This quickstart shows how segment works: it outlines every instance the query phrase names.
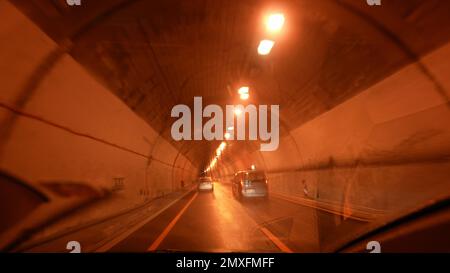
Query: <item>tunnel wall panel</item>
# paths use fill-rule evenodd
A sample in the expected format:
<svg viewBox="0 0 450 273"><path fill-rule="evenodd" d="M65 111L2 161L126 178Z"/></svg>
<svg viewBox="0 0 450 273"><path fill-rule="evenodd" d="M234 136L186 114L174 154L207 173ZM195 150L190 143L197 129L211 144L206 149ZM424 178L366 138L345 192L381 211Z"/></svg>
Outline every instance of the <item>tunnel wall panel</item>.
<svg viewBox="0 0 450 273"><path fill-rule="evenodd" d="M447 44L421 59L421 63L425 64L443 90L438 90L432 79L426 76L417 64L407 66L368 89L316 118L293 130L281 139L279 150L272 152L262 152L265 168L268 173L271 192L291 197L310 199L318 204L325 203L333 206L336 211L349 215L360 209L369 213L393 213L411 208L448 191L450 176L449 160L450 156L450 133L448 126L450 111L448 100L450 85L448 74L450 63L450 45ZM235 171L258 160L259 152L253 152L247 162L229 161ZM237 154L235 158L243 158Z"/></svg>
<svg viewBox="0 0 450 273"><path fill-rule="evenodd" d="M183 173L174 172L173 161L177 155L177 150L139 117L111 92L100 84L66 53L56 54L54 60L48 60L58 47L30 21L6 1L0 1L0 15L3 19L3 23L0 27L0 37L5 43L0 44L0 76L2 84L0 95L0 122L2 126L0 137L0 168L33 184L51 180L63 183L75 181L110 190L116 196L109 206L103 206L101 217L140 204L149 199L179 189L179 180L193 181L196 169L190 162L185 164ZM87 215L79 221L86 221L101 215ZM179 155L179 162L185 161L184 155ZM123 187L117 183L117 178L122 179Z"/></svg>

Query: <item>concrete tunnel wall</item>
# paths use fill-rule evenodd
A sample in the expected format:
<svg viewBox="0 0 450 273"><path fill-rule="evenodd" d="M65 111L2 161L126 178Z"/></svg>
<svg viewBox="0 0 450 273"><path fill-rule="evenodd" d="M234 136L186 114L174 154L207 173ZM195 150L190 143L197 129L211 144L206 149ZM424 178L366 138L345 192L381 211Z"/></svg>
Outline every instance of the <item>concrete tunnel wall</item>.
<svg viewBox="0 0 450 273"><path fill-rule="evenodd" d="M0 16L3 22L0 26L0 40L7 41L0 44L0 76L2 87L0 94L0 168L33 184L43 181L74 181L86 183L99 188L114 189L114 178L123 178L124 188L113 194L114 201L90 218L101 217L140 204L149 199L180 189L182 179L187 185L197 176L197 169L185 156L181 154L111 92L101 85L77 63L28 19L7 1L0 1Z"/></svg>
<svg viewBox="0 0 450 273"><path fill-rule="evenodd" d="M324 205L340 213L345 217L357 214L366 216L387 215L411 208L436 197L438 193L447 194L450 183L450 109L449 105L450 89L450 43L421 58L420 64L426 67L445 93L440 93L434 82L424 74L418 63L411 64L347 101L301 126L290 130L289 134L281 139L279 149L274 152L254 152L250 154L225 154L225 158L213 173L228 180L235 170L250 168L251 163L267 171L269 179L270 192L298 200L313 200L315 205Z"/></svg>
<svg viewBox="0 0 450 273"><path fill-rule="evenodd" d="M275 152L225 153L229 160L220 162L214 172L227 179L237 170L247 168L252 164L267 171L271 193L292 198L311 200L319 205L325 204L347 216L362 212L366 214L394 213L435 197L437 192L447 193L450 177L450 134L449 127L450 113L448 101L450 86L450 43L423 57L420 61L446 91L446 96L437 92L436 87L415 62L347 101L297 128L290 128L289 135L280 139L280 148ZM115 195L115 202L94 215L99 217L115 211L140 204L147 198L178 189L180 180L193 181L198 169L123 103L97 81L37 27L7 1L0 1L0 14L4 23L0 25L0 38L7 42L0 45L0 77L2 84L0 95L0 168L34 183L47 180L83 181L95 186L112 188L114 178L124 177L125 187ZM301 219L301 228L290 236L292 241L299 241L299 245L318 245L321 221L312 212L309 219ZM314 228L305 228L308 223ZM153 158L149 165L149 154Z"/></svg>

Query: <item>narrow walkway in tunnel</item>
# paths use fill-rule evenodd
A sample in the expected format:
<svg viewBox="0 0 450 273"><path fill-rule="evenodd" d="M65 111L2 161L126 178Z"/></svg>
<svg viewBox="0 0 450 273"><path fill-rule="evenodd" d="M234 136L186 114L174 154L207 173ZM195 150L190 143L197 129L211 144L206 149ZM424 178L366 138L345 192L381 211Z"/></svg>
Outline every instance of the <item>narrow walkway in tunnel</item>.
<svg viewBox="0 0 450 273"><path fill-rule="evenodd" d="M66 1L62 0L2 0L0 4L0 16L4 22L0 27L0 228L0 252L70 252L70 245L80 245L82 252L325 252L346 251L367 252L368 240L385 243L387 251L405 250L400 242L412 234L418 238L411 251L443 250L450 239L450 232L430 232L447 224L450 185L450 0L381 1L380 5L364 0L284 0L280 1L238 0L159 1L131 0ZM426 229L415 222L427 219L427 225L437 225Z"/></svg>

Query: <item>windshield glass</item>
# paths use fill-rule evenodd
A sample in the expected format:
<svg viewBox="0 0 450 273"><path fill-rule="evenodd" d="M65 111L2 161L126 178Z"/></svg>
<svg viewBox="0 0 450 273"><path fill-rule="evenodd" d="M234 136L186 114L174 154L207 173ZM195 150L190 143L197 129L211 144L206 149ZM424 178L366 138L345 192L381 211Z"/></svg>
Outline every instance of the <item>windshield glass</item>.
<svg viewBox="0 0 450 273"><path fill-rule="evenodd" d="M150 1L128 0L57 0L0 0L0 170L23 181L26 189L0 179L0 187L8 197L1 208L0 249L36 252L68 252L67 243L81 237L82 249L88 252L140 252L174 249L182 251L293 252L331 252L414 211L450 197L450 0L320 0L281 0L267 1L245 0L154 0ZM49 196L44 205L32 194L36 191Z"/></svg>

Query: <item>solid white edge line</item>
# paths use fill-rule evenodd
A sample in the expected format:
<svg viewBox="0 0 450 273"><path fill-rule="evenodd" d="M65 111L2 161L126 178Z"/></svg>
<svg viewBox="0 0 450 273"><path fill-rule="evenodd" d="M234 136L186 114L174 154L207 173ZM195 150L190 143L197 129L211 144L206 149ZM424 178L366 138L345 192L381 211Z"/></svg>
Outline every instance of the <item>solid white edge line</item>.
<svg viewBox="0 0 450 273"><path fill-rule="evenodd" d="M174 200L167 205L156 212L155 214L139 223L132 227L133 228L128 229L117 236L114 239L110 240L98 248L95 249L94 252L105 252L109 250L122 241L128 237L133 233L155 218L163 212L169 208L184 197L190 193L195 189L193 188L180 196L180 197Z"/></svg>

